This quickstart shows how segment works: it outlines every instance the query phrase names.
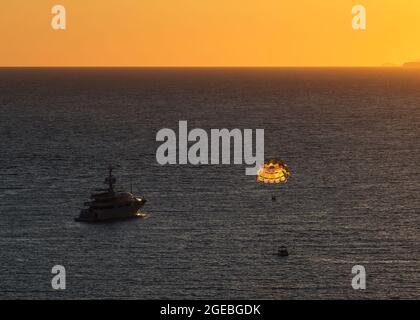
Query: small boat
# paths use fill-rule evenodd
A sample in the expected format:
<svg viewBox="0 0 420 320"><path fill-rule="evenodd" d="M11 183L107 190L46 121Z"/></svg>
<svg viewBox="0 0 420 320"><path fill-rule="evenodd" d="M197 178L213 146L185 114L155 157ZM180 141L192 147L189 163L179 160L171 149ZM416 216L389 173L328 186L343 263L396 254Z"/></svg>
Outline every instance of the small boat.
<svg viewBox="0 0 420 320"><path fill-rule="evenodd" d="M109 166L109 174L104 183L108 185L108 189L96 189L101 193L95 193L91 195L91 201L85 202L84 204L87 208L82 209L79 216L75 218L75 221L80 222L97 222L118 219L141 217L145 215L139 212L139 210L146 202L144 198L135 195L131 192L114 191L114 186L116 182L116 178L112 174L113 168Z"/></svg>
<svg viewBox="0 0 420 320"><path fill-rule="evenodd" d="M287 257L289 254L287 248L285 246L281 246L278 250L278 256L283 257Z"/></svg>

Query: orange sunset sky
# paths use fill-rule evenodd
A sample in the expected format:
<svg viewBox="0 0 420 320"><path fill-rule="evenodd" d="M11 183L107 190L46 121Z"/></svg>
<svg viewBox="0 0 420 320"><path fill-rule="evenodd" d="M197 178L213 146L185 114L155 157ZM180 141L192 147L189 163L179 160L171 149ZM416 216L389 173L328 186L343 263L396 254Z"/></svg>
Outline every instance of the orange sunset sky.
<svg viewBox="0 0 420 320"><path fill-rule="evenodd" d="M377 66L387 62L399 64L420 59L420 0L217 0L0 0L0 66ZM51 9L54 4L64 5L67 11L67 31L53 30L50 25L52 16ZM352 30L352 6L363 3L367 10L367 31Z"/></svg>

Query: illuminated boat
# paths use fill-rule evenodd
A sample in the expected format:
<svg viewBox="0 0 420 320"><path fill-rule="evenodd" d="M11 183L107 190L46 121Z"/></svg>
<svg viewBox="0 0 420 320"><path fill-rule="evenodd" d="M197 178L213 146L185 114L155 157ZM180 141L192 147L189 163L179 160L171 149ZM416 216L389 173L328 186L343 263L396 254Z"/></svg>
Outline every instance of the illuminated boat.
<svg viewBox="0 0 420 320"><path fill-rule="evenodd" d="M79 216L75 218L75 221L80 222L95 222L127 218L142 217L144 214L139 213L139 209L147 202L143 197L139 197L130 192L120 192L114 191L114 186L116 182L116 178L112 174L113 167L109 167L109 176L105 179L104 183L108 185L108 189L99 189L95 190L102 193L91 194L92 201L86 202L84 204L87 208L82 209Z"/></svg>

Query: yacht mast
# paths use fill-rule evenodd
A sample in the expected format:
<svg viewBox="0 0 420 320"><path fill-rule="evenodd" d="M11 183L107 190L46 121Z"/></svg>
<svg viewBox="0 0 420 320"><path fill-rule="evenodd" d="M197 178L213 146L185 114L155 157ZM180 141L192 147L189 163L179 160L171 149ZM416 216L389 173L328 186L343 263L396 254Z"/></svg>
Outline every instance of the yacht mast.
<svg viewBox="0 0 420 320"><path fill-rule="evenodd" d="M109 176L105 179L104 183L109 185L109 192L112 193L114 192L114 187L113 189L115 182L116 184L116 179L112 174L113 167L111 165L109 168Z"/></svg>

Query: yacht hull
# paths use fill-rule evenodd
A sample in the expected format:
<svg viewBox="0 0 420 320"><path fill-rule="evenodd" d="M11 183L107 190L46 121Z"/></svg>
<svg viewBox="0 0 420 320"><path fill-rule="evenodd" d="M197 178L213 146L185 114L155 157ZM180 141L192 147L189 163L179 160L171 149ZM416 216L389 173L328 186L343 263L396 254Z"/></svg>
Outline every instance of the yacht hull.
<svg viewBox="0 0 420 320"><path fill-rule="evenodd" d="M113 220L122 219L134 218L138 218L144 215L138 212L142 204L136 204L138 205L133 205L125 207L116 208L108 209L85 209L81 210L80 216L75 218L75 221L80 222L97 222Z"/></svg>

